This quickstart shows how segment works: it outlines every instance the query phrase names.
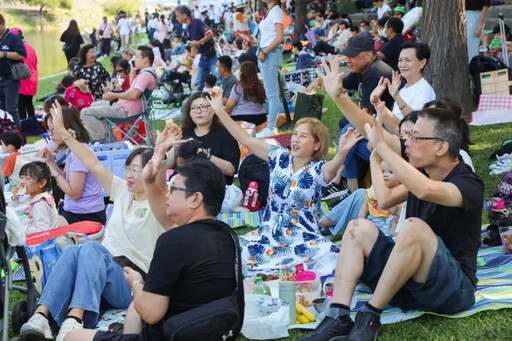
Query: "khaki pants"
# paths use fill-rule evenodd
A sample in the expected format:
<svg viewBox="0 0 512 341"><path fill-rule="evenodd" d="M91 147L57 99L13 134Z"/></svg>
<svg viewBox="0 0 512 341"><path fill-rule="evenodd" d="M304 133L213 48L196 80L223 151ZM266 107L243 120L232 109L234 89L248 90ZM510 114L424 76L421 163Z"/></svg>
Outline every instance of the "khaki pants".
<svg viewBox="0 0 512 341"><path fill-rule="evenodd" d="M102 118L106 117L119 118L126 118L129 114L116 102L111 105L109 101L100 101L92 103L90 107L82 109L81 114L81 118L93 141L101 141L105 139L108 131L108 123Z"/></svg>

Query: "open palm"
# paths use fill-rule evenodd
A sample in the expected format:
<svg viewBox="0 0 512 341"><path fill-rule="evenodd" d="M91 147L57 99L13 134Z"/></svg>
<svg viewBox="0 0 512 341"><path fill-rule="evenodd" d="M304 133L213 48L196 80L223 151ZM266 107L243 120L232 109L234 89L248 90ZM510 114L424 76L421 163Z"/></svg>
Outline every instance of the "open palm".
<svg viewBox="0 0 512 341"><path fill-rule="evenodd" d="M329 66L323 58L322 60L322 64L325 70L325 74L319 71L320 70L315 70L319 78L321 78L324 87L327 93L333 98L337 97L343 93L343 88L342 79L345 74L340 72L338 63L333 56L329 54L328 58Z"/></svg>

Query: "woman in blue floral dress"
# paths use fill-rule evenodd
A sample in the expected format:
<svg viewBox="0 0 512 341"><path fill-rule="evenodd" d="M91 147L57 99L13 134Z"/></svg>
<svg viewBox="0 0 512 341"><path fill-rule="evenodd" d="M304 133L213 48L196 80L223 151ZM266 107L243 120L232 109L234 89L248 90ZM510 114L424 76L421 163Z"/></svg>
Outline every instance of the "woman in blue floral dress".
<svg viewBox="0 0 512 341"><path fill-rule="evenodd" d="M225 127L238 142L242 144L257 156L267 161L270 172L270 180L268 201L264 212L262 225L256 230L241 236L242 256L247 263L249 269L260 272L284 268L305 262L308 268L321 273L330 273L335 267L338 249L327 239L320 235L317 212L319 212L323 190L334 177L345 159L347 151L363 137L351 129L342 137L338 151L331 161L322 160L328 155L329 140L327 127L317 119L303 118L296 123L291 142L291 149L271 145L246 133L225 111L222 104L222 92L212 94L212 99L208 101Z"/></svg>

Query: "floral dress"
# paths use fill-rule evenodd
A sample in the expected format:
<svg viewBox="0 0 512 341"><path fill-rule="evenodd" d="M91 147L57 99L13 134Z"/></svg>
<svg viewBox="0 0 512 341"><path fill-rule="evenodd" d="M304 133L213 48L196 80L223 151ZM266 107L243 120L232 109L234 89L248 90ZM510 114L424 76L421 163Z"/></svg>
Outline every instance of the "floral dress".
<svg viewBox="0 0 512 341"><path fill-rule="evenodd" d="M326 161L313 161L294 173L293 166L293 157L288 149L272 145L269 150L269 162L270 178L269 195L266 207L264 211L262 224L259 228L240 237L243 259L247 264L247 269L255 272L275 270L293 266L299 263L305 263L308 269L318 270L319 273L330 273L335 267L338 251L336 247L327 239L320 235L317 214L320 208L322 194L325 184L323 178L322 168Z"/></svg>
<svg viewBox="0 0 512 341"><path fill-rule="evenodd" d="M73 70L73 75L79 79L83 79L87 81L89 89L93 96L95 101L101 100L104 92L103 87L110 78L109 74L99 62L94 62L96 63L88 67L82 64L76 64Z"/></svg>

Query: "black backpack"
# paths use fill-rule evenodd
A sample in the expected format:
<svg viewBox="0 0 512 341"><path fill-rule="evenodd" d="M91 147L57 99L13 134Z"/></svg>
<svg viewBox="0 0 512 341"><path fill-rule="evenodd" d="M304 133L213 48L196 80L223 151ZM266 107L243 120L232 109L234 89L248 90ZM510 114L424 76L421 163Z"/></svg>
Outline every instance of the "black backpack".
<svg viewBox="0 0 512 341"><path fill-rule="evenodd" d="M260 195L260 201L261 207L265 207L267 202L269 183L270 172L269 171L267 162L253 154L248 154L244 159L241 164L239 168L238 175L239 178L241 191L245 194L250 182L255 180L258 184L258 192Z"/></svg>
<svg viewBox="0 0 512 341"><path fill-rule="evenodd" d="M476 100L478 101L481 90L480 73L485 72L493 71L507 68L506 66L500 58L493 56L474 56L469 64L469 68L473 83L473 94Z"/></svg>

